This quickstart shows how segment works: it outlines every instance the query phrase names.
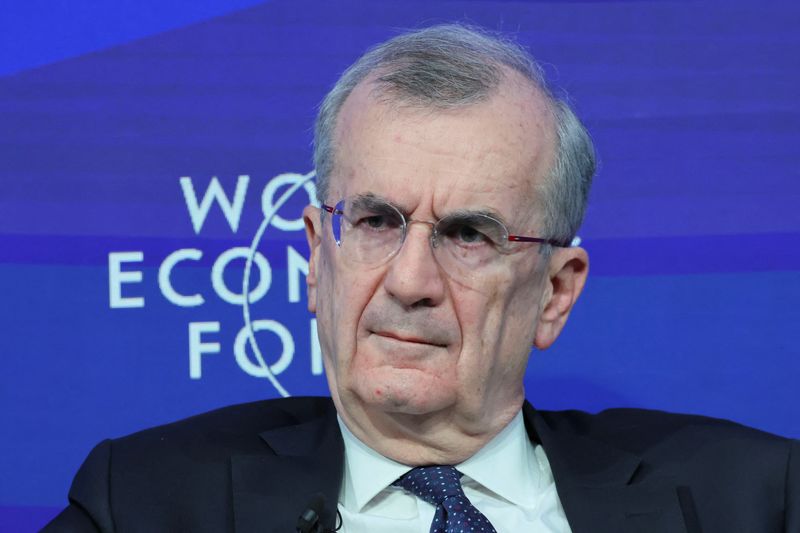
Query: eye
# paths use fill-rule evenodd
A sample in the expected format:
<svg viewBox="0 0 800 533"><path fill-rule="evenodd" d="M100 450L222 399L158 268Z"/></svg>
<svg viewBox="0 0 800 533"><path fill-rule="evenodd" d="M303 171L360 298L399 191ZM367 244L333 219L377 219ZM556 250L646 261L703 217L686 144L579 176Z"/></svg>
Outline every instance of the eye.
<svg viewBox="0 0 800 533"><path fill-rule="evenodd" d="M368 217L362 218L360 223L367 225L371 229L378 230L387 227L387 217L383 215L374 215Z"/></svg>
<svg viewBox="0 0 800 533"><path fill-rule="evenodd" d="M441 220L439 224L438 233L450 243L459 248L472 251L483 250L489 250L502 247L507 233L503 225L494 219L480 214L469 213L465 215L456 214Z"/></svg>
<svg viewBox="0 0 800 533"><path fill-rule="evenodd" d="M402 222L398 220L396 216L385 214L370 213L361 215L355 219L353 226L358 229L373 232L387 231L396 229L402 225Z"/></svg>
<svg viewBox="0 0 800 533"><path fill-rule="evenodd" d="M484 242L488 240L486 236L474 227L467 225L460 225L455 227L452 236L461 242L472 244L477 243Z"/></svg>
<svg viewBox="0 0 800 533"><path fill-rule="evenodd" d="M444 233L444 235L449 239L459 246L466 247L476 247L484 245L493 245L494 241L489 235L480 228L473 225L462 223L449 224Z"/></svg>

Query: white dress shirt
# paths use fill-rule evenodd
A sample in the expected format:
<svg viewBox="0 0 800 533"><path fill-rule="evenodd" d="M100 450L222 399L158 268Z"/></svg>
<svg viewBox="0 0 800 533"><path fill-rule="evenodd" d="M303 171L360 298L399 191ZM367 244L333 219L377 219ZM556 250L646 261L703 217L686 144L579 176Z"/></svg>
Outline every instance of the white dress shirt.
<svg viewBox="0 0 800 533"><path fill-rule="evenodd" d="M454 466L463 474L461 481L466 496L489 520L498 532L567 533L571 531L557 493L549 463L542 447L531 443L525 430L521 411L510 424L474 455L462 463ZM380 455L356 438L339 418L345 449L345 463L343 484L340 490L338 509L342 518L342 533L429 533L436 507L391 484L412 468Z"/></svg>

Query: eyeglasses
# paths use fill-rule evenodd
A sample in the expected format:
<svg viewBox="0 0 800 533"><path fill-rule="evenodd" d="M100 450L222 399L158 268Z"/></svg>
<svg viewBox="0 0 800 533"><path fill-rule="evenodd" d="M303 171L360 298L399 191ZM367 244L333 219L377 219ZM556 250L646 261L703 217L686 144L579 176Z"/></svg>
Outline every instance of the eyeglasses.
<svg viewBox="0 0 800 533"><path fill-rule="evenodd" d="M516 235L511 235L504 224L486 212L476 211L457 211L437 221L412 220L408 218L396 207L384 199L371 194L350 196L333 206L322 203L322 209L331 215L331 227L335 241L349 260L369 266L377 266L389 260L401 249L411 224L424 224L431 227L430 243L435 257L445 270L478 270L497 262L499 258L511 252L515 244L524 243L548 244L554 246L566 246L570 245L556 240Z"/></svg>

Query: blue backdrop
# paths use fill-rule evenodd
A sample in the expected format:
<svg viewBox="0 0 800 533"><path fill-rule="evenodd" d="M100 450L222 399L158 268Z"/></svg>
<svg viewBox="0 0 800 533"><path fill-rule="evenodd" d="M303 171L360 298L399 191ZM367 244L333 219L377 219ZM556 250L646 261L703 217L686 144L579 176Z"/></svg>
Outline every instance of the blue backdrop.
<svg viewBox="0 0 800 533"><path fill-rule="evenodd" d="M95 442L230 403L278 396L244 343L241 286L245 254L265 212L291 183L311 170L311 127L317 104L340 72L368 46L408 28L457 19L512 33L544 63L549 79L567 91L597 142L601 163L582 237L593 261L588 286L561 338L551 350L533 354L526 383L529 398L539 407L598 410L610 406L636 406L716 415L782 434L800 437L800 350L797 346L800 317L800 69L800 3L615 1L577 2L454 1L450 2L142 1L38 0L6 7L0 21L0 424L0 531L35 531L64 505L71 476ZM326 393L312 317L306 310L304 276L306 247L298 214L313 192L313 184L293 196L262 240L251 286L258 342L280 383L291 395Z"/></svg>

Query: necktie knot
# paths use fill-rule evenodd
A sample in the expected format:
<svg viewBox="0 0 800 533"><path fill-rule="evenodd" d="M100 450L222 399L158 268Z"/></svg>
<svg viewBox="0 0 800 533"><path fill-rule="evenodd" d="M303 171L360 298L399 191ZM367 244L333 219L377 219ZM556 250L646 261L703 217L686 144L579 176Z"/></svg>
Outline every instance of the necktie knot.
<svg viewBox="0 0 800 533"><path fill-rule="evenodd" d="M398 486L436 507L433 521L430 529L430 533L497 533L489 521L478 509L473 506L464 493L460 483L461 473L452 466L415 467L392 484Z"/></svg>
<svg viewBox="0 0 800 533"><path fill-rule="evenodd" d="M451 466L430 466L428 467L418 467L411 470L399 478L393 484L400 487L433 505L440 505L447 497L464 496L460 481L461 473Z"/></svg>

